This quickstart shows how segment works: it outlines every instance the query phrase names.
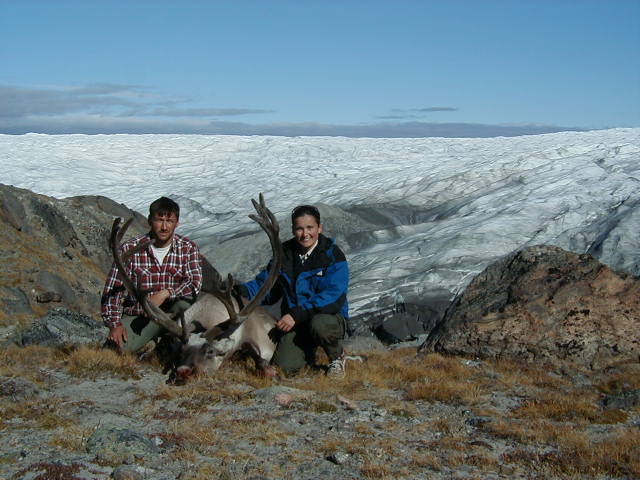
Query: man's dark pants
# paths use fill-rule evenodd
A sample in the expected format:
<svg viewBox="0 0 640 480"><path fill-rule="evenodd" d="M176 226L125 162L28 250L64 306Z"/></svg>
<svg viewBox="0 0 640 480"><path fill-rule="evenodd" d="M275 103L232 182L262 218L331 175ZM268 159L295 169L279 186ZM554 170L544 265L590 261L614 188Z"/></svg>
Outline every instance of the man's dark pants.
<svg viewBox="0 0 640 480"><path fill-rule="evenodd" d="M130 352L135 352L140 349L150 341L160 336L166 330L155 322L144 316L136 316L122 315L121 321L127 332L128 338L127 342L123 345L122 350ZM179 315L188 309L193 304L186 300L180 299L171 304L168 308L162 307L173 319L177 319Z"/></svg>

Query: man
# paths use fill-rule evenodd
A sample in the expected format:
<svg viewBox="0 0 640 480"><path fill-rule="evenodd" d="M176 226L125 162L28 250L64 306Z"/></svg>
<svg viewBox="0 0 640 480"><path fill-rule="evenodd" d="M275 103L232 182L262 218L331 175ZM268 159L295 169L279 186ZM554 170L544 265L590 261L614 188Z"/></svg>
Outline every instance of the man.
<svg viewBox="0 0 640 480"><path fill-rule="evenodd" d="M200 255L197 245L188 239L175 233L179 223L179 205L168 197L161 197L150 204L148 220L151 231L140 237L129 240L122 245L123 254L141 243L148 245L138 252L134 253L127 263L128 274L139 288L151 292L148 296L150 302L176 317L193 303L202 286L202 271ZM164 329L146 317L142 306L126 290L118 275L118 269L114 262L107 277L101 301L101 312L104 323L109 328L108 343L122 350L135 352L162 333Z"/></svg>
<svg viewBox="0 0 640 480"><path fill-rule="evenodd" d="M295 208L291 214L293 238L283 244L284 258L278 281L264 303L273 303L281 299L281 317L276 326L281 333L272 361L288 374L295 373L305 365L314 363L316 346L322 347L330 360L327 375L341 378L346 373L342 340L346 331L346 320L348 316L347 292L349 277L348 265L344 254L334 241L322 235L323 228L318 209L310 205L302 205ZM268 268L256 276L254 280L238 287L238 294L250 299L256 294L267 277Z"/></svg>

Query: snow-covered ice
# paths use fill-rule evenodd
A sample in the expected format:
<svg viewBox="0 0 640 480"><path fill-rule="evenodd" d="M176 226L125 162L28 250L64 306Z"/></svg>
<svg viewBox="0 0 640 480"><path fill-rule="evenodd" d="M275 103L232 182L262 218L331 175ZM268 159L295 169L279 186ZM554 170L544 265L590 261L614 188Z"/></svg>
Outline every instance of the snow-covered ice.
<svg viewBox="0 0 640 480"><path fill-rule="evenodd" d="M0 135L0 182L60 198L77 195L105 195L145 214L149 202L161 195L175 196L184 210L181 230L206 247L257 229L246 216L251 210L249 199L263 191L274 212L284 220L293 206L302 203L323 203L346 213L343 237L352 272L351 304L354 314L382 307L399 289L407 301L440 308L492 260L525 245L549 243L578 252L589 252L615 268L639 275L640 129L614 129L588 132L567 132L534 136L469 139L369 139L365 138L167 135Z"/></svg>

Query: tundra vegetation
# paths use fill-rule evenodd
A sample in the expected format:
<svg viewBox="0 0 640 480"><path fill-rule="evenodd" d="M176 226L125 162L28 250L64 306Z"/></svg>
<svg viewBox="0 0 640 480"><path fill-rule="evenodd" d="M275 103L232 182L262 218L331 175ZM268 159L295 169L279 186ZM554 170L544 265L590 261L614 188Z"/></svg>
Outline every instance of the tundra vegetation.
<svg viewBox="0 0 640 480"><path fill-rule="evenodd" d="M60 347L0 345L0 479L51 479L142 478L158 480L290 478L303 479L525 479L627 479L640 478L640 368L637 357L591 369L568 362L520 363L503 357L493 360L433 353L418 354L416 345L394 349L350 350L368 357L366 363L348 361L346 379L329 381L322 370L308 369L294 378L268 378L257 373L252 359L226 360L217 372L196 377L183 386L166 385L161 366L151 354L141 361L131 354L120 355L91 344ZM95 315L105 273L112 260L104 240L114 216L131 217L131 212L105 198L88 197L57 200L10 187L2 187L0 242L0 330L3 340L60 304L74 312ZM630 296L612 297L604 287L604 299L612 308L629 304L629 317L636 318ZM543 319L585 320L584 307L569 306L566 315L545 315ZM504 304L530 323L541 305L533 297L532 308ZM630 333L618 337L632 341L638 337L632 321L627 322ZM481 331L504 348L503 336L489 335L486 321ZM604 308L598 316L604 329L611 316ZM512 345L526 348L522 337L511 336ZM601 285L625 285L604 272L612 281ZM584 324L594 325L595 307ZM533 275L538 285L553 284ZM145 229L144 218L138 218L138 228ZM550 277L567 278L553 270ZM587 274L585 288L594 286ZM535 332L548 332L545 326Z"/></svg>
<svg viewBox="0 0 640 480"><path fill-rule="evenodd" d="M416 348L366 352L366 362L350 362L345 380L329 380L322 371L309 368L297 377L273 379L258 374L249 358L225 363L215 375L201 375L182 387L165 384L160 365L152 355L146 361L95 347L64 348L9 346L0 367L3 446L0 450L0 474L4 478L61 478L105 478L126 463L144 478L219 479L228 478L336 478L394 479L399 478L589 478L637 478L640 474L640 406L604 407L603 399L621 392L640 389L640 368L631 362L597 372L570 368L557 369L508 361L486 361L436 354L417 355ZM92 451L88 446L94 433L108 424L125 426L160 445L156 452L132 457L118 450ZM319 364L327 362L319 352Z"/></svg>

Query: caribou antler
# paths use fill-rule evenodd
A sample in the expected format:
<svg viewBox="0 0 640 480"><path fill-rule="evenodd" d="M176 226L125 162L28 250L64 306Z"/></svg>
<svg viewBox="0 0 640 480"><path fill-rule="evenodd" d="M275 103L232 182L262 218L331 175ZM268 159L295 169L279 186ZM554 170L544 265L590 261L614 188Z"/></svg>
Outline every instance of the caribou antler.
<svg viewBox="0 0 640 480"><path fill-rule="evenodd" d="M123 237L132 222L133 217L126 221L121 228L122 218L116 218L113 224L109 244L123 284L142 306L149 318L163 327L171 333L185 341L187 332L158 307L149 301L148 297L149 291L142 291L137 288L132 278L128 275L125 263L133 254L147 247L147 243L142 243L122 254L120 248Z"/></svg>
<svg viewBox="0 0 640 480"><path fill-rule="evenodd" d="M259 193L259 202L251 199L257 214L250 214L249 218L258 223L265 232L269 238L272 249L272 259L267 279L252 300L238 312L235 311L232 298L232 291L234 284L234 280L231 274L228 275L226 289L217 296L225 306L229 314L230 327L226 329L221 328L220 324L213 327L203 334L204 338L210 342L221 335L228 336L242 323L261 302L265 296L271 289L277 280L282 263L283 257L282 247L279 236L279 225L275 216L266 206L263 194Z"/></svg>

